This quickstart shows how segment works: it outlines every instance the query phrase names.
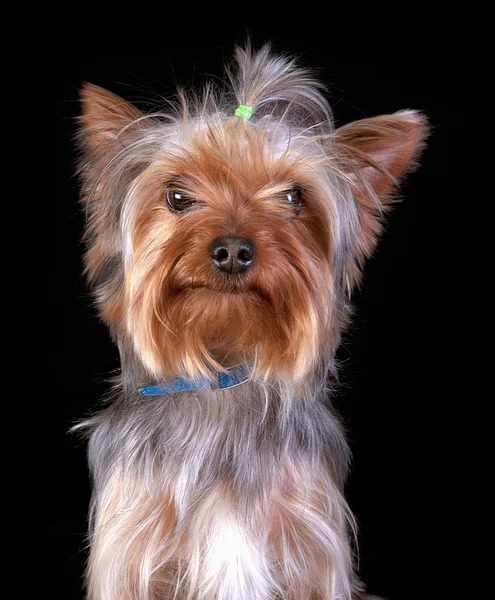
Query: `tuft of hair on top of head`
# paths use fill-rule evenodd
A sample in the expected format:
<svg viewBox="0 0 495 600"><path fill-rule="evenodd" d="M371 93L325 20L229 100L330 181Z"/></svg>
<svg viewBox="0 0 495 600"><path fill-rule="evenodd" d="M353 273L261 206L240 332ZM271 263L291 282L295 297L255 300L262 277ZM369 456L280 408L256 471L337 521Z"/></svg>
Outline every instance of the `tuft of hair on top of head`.
<svg viewBox="0 0 495 600"><path fill-rule="evenodd" d="M247 105L253 109L253 116L258 120L268 117L274 117L280 120L288 120L293 124L307 127L311 125L321 128L329 134L333 129L333 119L330 107L324 95L325 86L316 79L312 70L299 66L296 58L281 54L274 54L271 44L267 43L255 51L249 41L243 47L237 46L234 51L234 60L231 66L227 65L226 70L237 104Z"/></svg>

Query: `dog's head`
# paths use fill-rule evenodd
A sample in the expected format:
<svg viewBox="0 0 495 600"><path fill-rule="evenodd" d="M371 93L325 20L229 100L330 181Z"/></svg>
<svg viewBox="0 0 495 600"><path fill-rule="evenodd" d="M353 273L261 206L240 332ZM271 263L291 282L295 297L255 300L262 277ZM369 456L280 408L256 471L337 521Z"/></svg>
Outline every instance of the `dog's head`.
<svg viewBox="0 0 495 600"><path fill-rule="evenodd" d="M137 108L106 90L87 84L82 91L83 110L81 120L83 199L87 215L87 240L86 267L102 316L117 339L131 346L143 365L155 378L206 375L213 369L247 361L260 377L300 381L335 350L345 323L348 291L359 281L361 267L374 248L385 211L402 176L413 169L427 133L426 119L414 110L361 120L334 130L331 113L318 83L292 60L272 55L267 46L258 51L237 49L235 66L224 89L207 88L201 98L180 96L176 107L164 113L142 114Z"/></svg>

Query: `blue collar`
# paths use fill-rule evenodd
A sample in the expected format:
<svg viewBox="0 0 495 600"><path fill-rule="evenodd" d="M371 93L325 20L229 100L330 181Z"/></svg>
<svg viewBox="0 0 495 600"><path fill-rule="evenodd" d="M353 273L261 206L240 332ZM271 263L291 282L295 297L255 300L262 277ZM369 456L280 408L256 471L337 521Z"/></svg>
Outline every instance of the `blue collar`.
<svg viewBox="0 0 495 600"><path fill-rule="evenodd" d="M226 373L219 372L215 374L215 380L211 381L204 378L199 379L195 381L178 378L159 386L153 385L143 387L139 389L139 394L143 396L156 396L187 391L212 390L212 391L230 388L239 385L248 379L249 373L247 366L243 365L238 365L228 369Z"/></svg>

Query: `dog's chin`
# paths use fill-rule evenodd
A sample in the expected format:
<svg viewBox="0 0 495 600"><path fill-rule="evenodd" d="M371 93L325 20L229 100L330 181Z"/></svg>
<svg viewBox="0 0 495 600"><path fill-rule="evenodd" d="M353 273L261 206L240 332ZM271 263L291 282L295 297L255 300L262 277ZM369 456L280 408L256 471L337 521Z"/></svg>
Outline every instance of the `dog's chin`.
<svg viewBox="0 0 495 600"><path fill-rule="evenodd" d="M171 285L162 290L162 295L149 302L134 303L131 312L129 333L136 352L145 367L158 378L169 377L194 377L210 372L212 367L227 367L241 363L253 363L256 374L265 377L301 380L313 365L320 339L317 327L317 314L310 295L305 288L295 286L288 280L272 282L265 288L260 281L232 277L226 282L219 278Z"/></svg>
<svg viewBox="0 0 495 600"><path fill-rule="evenodd" d="M177 353L183 353L184 357L200 357L212 359L213 366L229 367L241 363L252 363L259 353L281 354L283 346L278 339L285 328L278 323L267 292L257 287L245 285L243 282L223 284L219 282L208 283L177 288L167 304L169 322L174 324L178 335L172 340L167 339ZM268 346L273 346L273 350L268 350Z"/></svg>
<svg viewBox="0 0 495 600"><path fill-rule="evenodd" d="M215 284L196 285L181 289L174 297L175 310L180 309L180 313L190 319L194 316L195 327L205 335L209 332L215 337L214 332L217 330L222 333L220 337L228 332L234 332L235 336L242 337L240 333L245 333L247 327L257 329L256 324L268 320L276 320L269 294L261 288L242 284ZM251 339L250 345L264 343L263 339ZM227 335L232 343L232 338Z"/></svg>

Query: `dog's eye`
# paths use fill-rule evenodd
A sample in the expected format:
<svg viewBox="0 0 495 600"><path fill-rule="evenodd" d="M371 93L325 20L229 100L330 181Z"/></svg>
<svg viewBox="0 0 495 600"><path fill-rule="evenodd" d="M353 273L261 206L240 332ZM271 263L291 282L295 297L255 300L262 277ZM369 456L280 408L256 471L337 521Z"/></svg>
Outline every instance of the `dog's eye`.
<svg viewBox="0 0 495 600"><path fill-rule="evenodd" d="M175 184L168 184L166 192L166 199L168 207L174 212L182 212L190 208L197 203L197 199L192 197L186 193L179 187Z"/></svg>
<svg viewBox="0 0 495 600"><path fill-rule="evenodd" d="M287 204L287 205L291 206L293 210L296 215L300 212L303 202L301 189L297 188L293 188L283 193L283 199Z"/></svg>

